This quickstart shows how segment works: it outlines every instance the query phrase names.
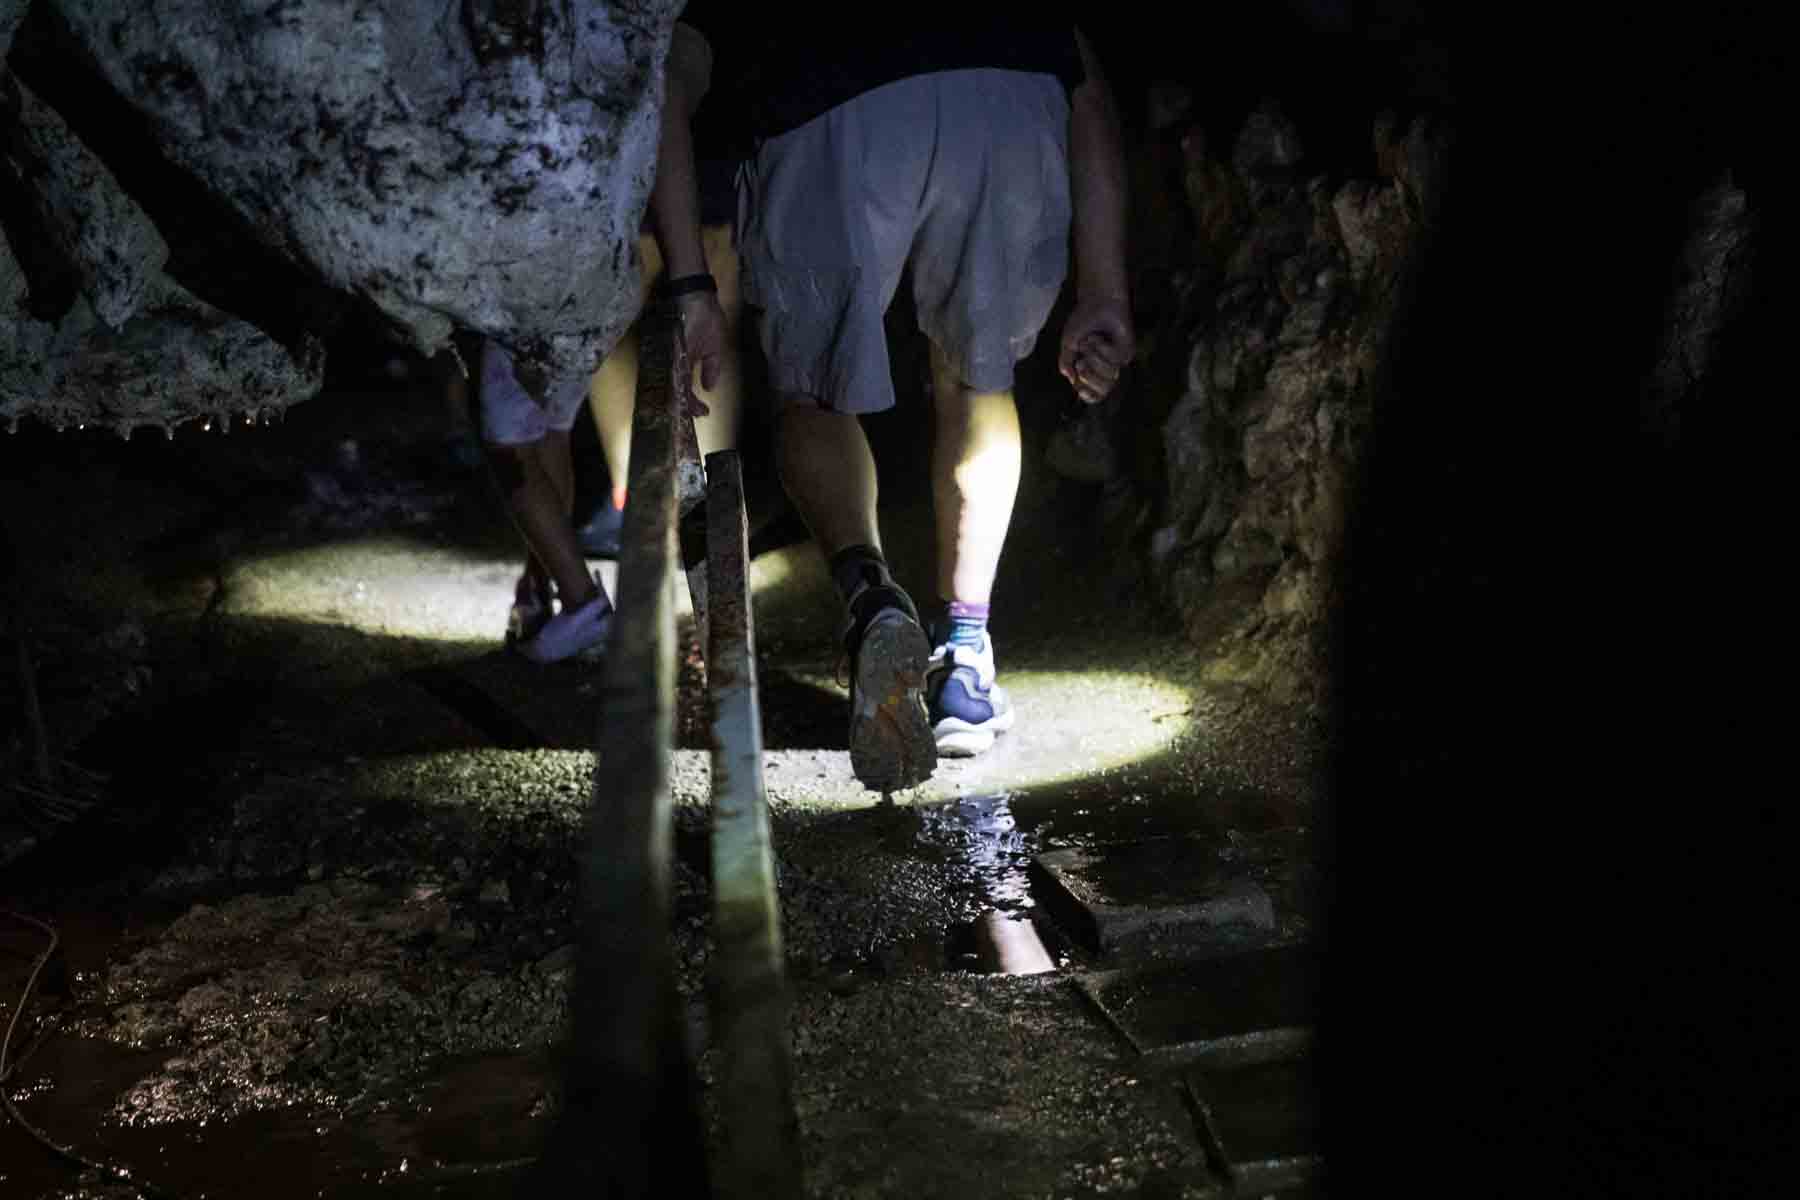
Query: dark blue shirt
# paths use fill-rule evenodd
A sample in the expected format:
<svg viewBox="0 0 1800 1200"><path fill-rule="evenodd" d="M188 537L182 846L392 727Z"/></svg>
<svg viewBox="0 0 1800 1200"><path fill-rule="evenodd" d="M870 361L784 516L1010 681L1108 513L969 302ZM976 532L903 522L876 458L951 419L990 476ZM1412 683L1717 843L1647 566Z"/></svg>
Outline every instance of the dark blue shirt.
<svg viewBox="0 0 1800 1200"><path fill-rule="evenodd" d="M1028 5L965 0L962 4L915 2L887 9L889 22L878 25L872 11L821 23L810 6L798 20L775 5L692 0L679 19L705 37L713 53L712 86L695 116L696 143L706 142L703 155L737 159L749 155L760 141L790 131L857 95L913 75L974 68L994 68L1055 75L1071 93L1085 77L1068 7L1051 2Z"/></svg>

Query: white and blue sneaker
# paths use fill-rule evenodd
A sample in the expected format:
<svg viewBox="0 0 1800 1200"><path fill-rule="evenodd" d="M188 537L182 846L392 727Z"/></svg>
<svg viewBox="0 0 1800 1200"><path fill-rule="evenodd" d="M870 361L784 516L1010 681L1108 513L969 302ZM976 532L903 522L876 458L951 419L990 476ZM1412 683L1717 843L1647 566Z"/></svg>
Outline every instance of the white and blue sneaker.
<svg viewBox="0 0 1800 1200"><path fill-rule="evenodd" d="M984 630L979 647L953 643L940 644L931 653L926 670L926 693L929 717L938 753L945 757L972 757L992 748L997 735L1012 729L1016 714L1006 690L997 683L992 639Z"/></svg>

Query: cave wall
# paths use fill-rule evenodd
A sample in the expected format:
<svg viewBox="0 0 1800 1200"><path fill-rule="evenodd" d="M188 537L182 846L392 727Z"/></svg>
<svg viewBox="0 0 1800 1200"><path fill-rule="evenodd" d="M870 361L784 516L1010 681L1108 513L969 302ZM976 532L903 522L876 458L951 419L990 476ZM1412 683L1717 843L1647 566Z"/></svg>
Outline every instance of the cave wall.
<svg viewBox="0 0 1800 1200"><path fill-rule="evenodd" d="M1446 122L1422 115L1403 122L1390 113L1372 114L1363 168L1350 172L1310 170L1303 130L1272 100L1257 107L1230 139L1211 139L1196 125L1179 142L1184 232L1145 231L1178 266L1161 285L1167 295L1140 308L1156 313L1136 394L1125 402L1142 416L1119 422L1148 430L1148 447L1120 457L1135 468L1122 503L1140 536L1132 545L1155 592L1173 609L1192 641L1208 650L1214 677L1252 685L1280 699L1315 700L1327 680L1330 620L1338 595L1347 524L1396 326L1404 317L1408 285L1429 245L1447 176L1452 138Z"/></svg>
<svg viewBox="0 0 1800 1200"><path fill-rule="evenodd" d="M528 388L588 375L631 320L637 300L636 237L654 174L663 63L677 2L578 4L499 0L428 6L382 0L299 0L277 5L194 0L113 0L97 4L6 1L0 9L0 152L0 420L34 416L57 426L102 422L120 428L270 415L317 392L323 371L320 321L243 319L267 298L195 295L219 270L172 261L149 195L135 197L121 179L146 177L142 168L114 170L82 135L73 106L61 113L29 84L46 45L71 54L93 73L93 89L130 104L168 166L199 187L247 244L217 238L213 256L266 255L323 292L357 300L395 338L430 356L460 327L493 336L513 350ZM32 63L15 61L34 28Z"/></svg>

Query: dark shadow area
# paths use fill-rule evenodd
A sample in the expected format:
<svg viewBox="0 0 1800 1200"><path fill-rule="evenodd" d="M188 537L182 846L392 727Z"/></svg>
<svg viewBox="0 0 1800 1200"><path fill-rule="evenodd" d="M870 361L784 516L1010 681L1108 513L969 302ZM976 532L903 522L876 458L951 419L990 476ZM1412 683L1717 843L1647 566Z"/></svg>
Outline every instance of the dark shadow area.
<svg viewBox="0 0 1800 1200"><path fill-rule="evenodd" d="M1258 104L1272 96L1294 118L1306 142L1308 171L1338 177L1363 170L1369 151L1369 119L1382 108L1392 108L1406 117L1423 110L1446 110L1451 100L1447 15L1417 0L1293 0L1287 3L1213 5L1200 12L1177 7L1126 7L1078 12L1075 17L1092 42L1117 96L1129 138L1154 136L1145 123L1153 84L1174 83L1186 88L1192 96L1192 122L1209 140L1232 139Z"/></svg>
<svg viewBox="0 0 1800 1200"><path fill-rule="evenodd" d="M1498 58L1530 67L1525 96L1513 67L1482 80L1459 134L1444 231L1400 342L1356 521L1337 701L1338 757L1330 809L1325 1129L1334 1190L1354 1194L1397 1183L1481 1195L1779 1195L1791 1187L1793 1024L1770 932L1785 923L1774 802L1754 766L1776 717L1753 686L1783 602L1732 582L1738 564L1760 560L1786 505L1767 508L1793 441L1779 400L1777 263L1786 261L1788 198L1760 130L1778 93L1764 23L1735 8L1515 31ZM1727 336L1701 400L1666 440L1644 420L1644 400L1692 204L1729 167L1764 215L1751 304Z"/></svg>
<svg viewBox="0 0 1800 1200"><path fill-rule="evenodd" d="M811 682L782 669L764 664L759 666L758 691L763 722L762 735L764 748L771 751L790 749L818 749L844 751L848 749L845 695L825 691ZM703 748L703 743L690 748Z"/></svg>

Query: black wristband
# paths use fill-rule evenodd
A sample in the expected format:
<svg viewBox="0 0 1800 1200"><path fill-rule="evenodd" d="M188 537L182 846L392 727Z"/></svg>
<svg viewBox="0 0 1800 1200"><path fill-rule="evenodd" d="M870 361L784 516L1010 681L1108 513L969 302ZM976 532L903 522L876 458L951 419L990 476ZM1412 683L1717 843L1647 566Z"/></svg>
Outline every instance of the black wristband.
<svg viewBox="0 0 1800 1200"><path fill-rule="evenodd" d="M716 279L709 273L703 272L669 279L664 284L664 294L671 299L695 293L717 293Z"/></svg>

